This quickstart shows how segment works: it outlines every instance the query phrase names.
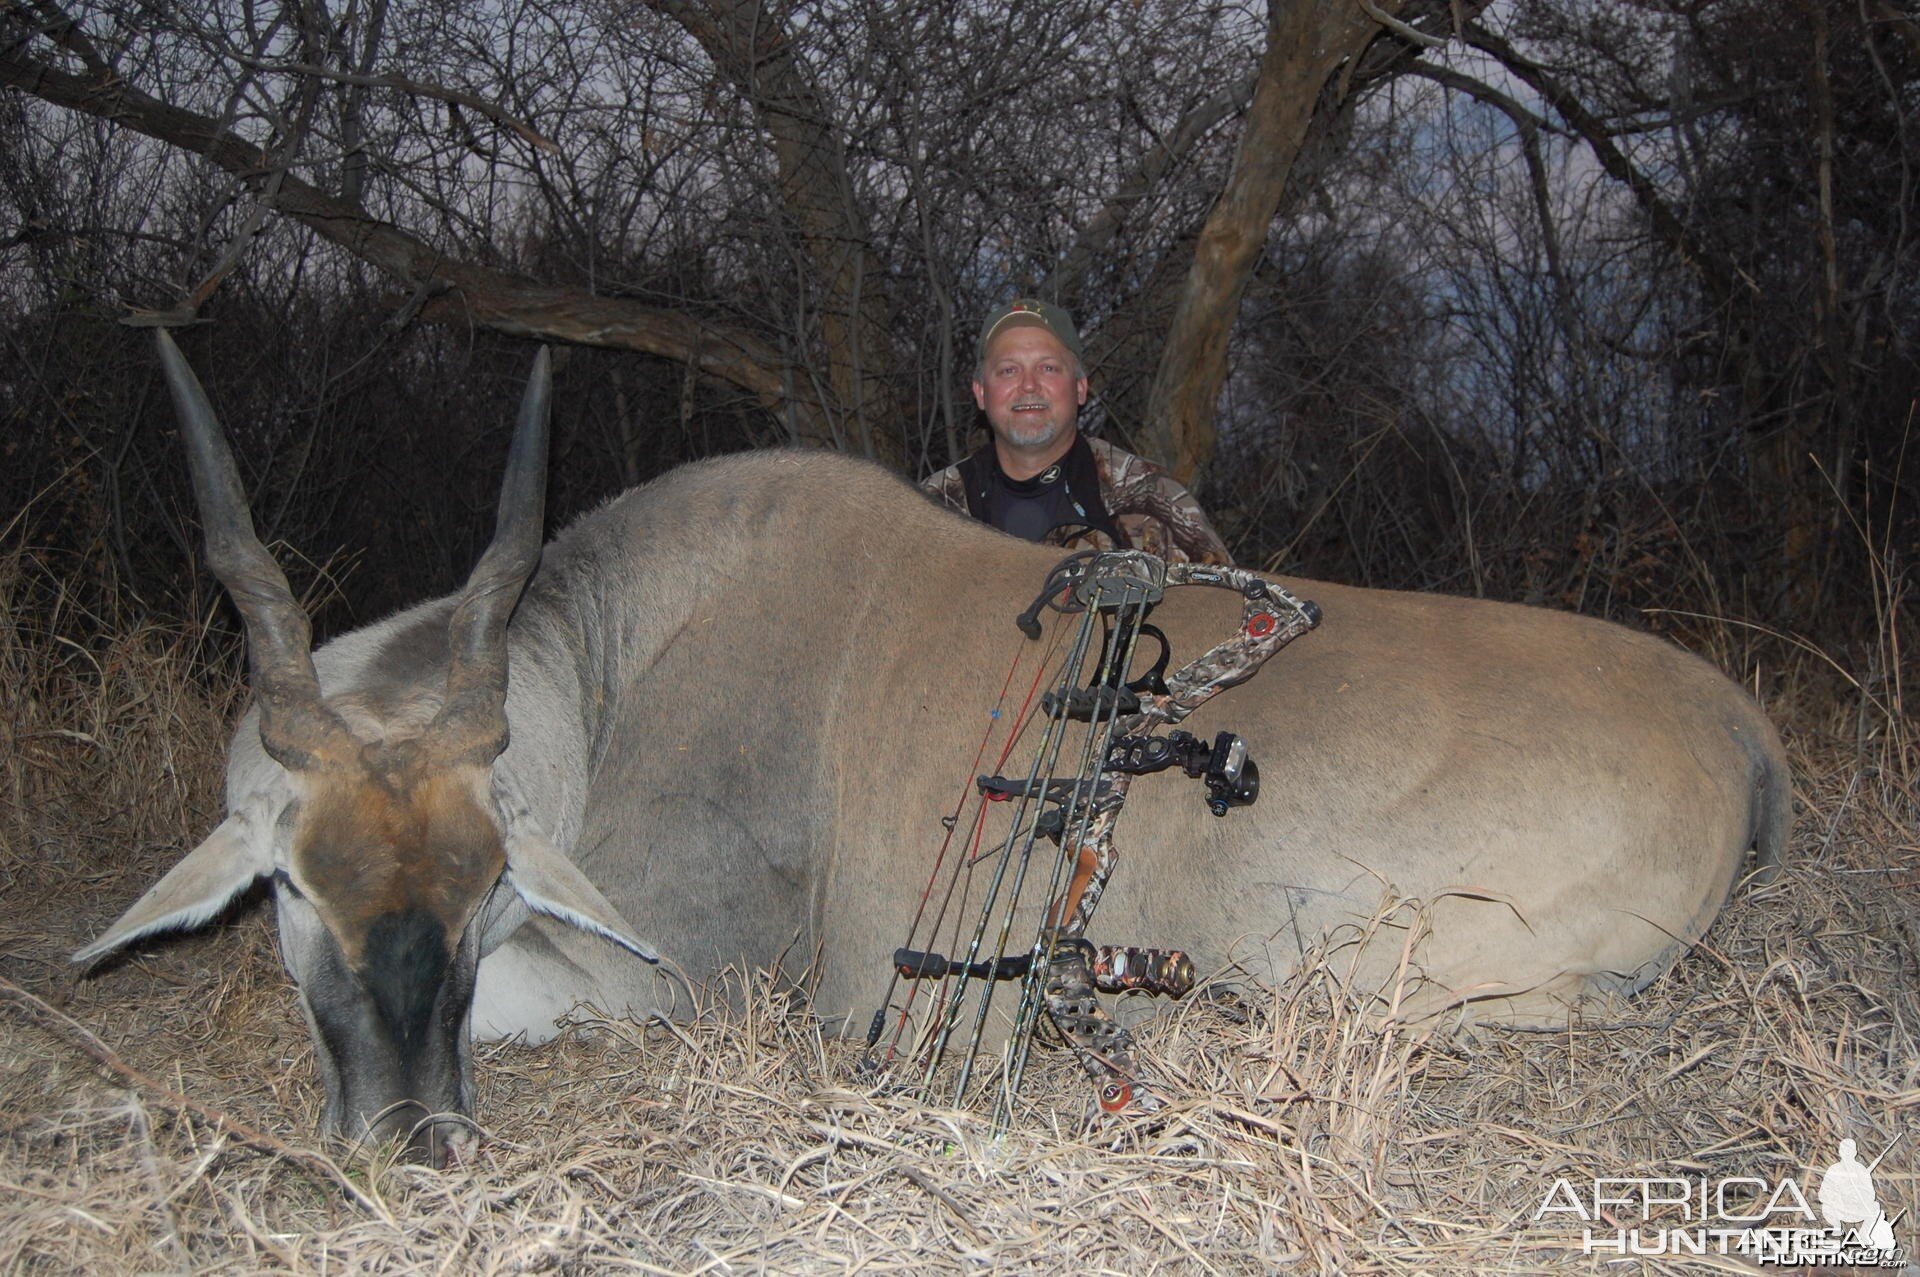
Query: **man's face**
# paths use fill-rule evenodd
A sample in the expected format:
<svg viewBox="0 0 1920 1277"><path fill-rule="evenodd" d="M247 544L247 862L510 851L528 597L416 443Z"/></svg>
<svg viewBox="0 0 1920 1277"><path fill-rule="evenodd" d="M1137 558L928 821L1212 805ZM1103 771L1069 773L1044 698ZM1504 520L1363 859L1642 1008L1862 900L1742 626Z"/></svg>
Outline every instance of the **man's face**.
<svg viewBox="0 0 1920 1277"><path fill-rule="evenodd" d="M976 400L1002 444L1018 452L1045 452L1067 437L1087 396L1088 385L1065 346L1047 329L1035 324L1005 326L993 339L972 388Z"/></svg>

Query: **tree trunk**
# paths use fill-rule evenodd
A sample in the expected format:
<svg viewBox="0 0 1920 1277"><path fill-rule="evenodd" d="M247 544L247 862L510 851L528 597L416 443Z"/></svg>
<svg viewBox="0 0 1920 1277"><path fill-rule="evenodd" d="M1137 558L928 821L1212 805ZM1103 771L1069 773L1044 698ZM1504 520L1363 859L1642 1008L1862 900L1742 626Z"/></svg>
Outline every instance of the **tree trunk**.
<svg viewBox="0 0 1920 1277"><path fill-rule="evenodd" d="M1179 304L1175 311L1150 395L1144 447L1149 456L1169 465L1180 482L1189 483L1214 452L1215 409L1227 370L1227 346L1248 278L1258 258L1312 118L1336 72L1359 55L1382 29L1354 0L1276 0L1271 7L1267 45L1243 133L1228 182L1201 231Z"/></svg>
<svg viewBox="0 0 1920 1277"><path fill-rule="evenodd" d="M843 447L897 468L903 464L902 409L889 372L895 365L891 312L883 288L886 275L854 197L836 120L768 7L754 0L648 0L692 35L751 105L766 132L777 167L781 198L800 235L818 288L815 304L820 344L827 363L828 409L847 424L841 432Z"/></svg>

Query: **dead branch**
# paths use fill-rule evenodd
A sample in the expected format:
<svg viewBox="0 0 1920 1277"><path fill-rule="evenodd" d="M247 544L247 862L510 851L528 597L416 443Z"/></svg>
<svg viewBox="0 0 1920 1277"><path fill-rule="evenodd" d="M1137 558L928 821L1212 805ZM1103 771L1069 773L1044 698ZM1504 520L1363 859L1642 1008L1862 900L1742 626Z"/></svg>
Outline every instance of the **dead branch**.
<svg viewBox="0 0 1920 1277"><path fill-rule="evenodd" d="M260 1151L310 1169L337 1185L356 1204L390 1224L396 1223L383 1204L360 1189L332 1160L314 1151L297 1148L214 1107L195 1100L171 1088L125 1062L90 1030L22 987L0 975L0 993L38 1026L66 1037L87 1056L173 1112L193 1117Z"/></svg>
<svg viewBox="0 0 1920 1277"><path fill-rule="evenodd" d="M406 231L289 174L281 175L278 193L268 196L262 189L274 169L272 158L210 118L144 94L113 73L74 75L22 55L16 47L0 54L0 82L52 103L109 120L202 157L261 191L264 202L387 274L409 290L440 294L420 309L421 317L436 322L478 325L514 335L641 352L684 362L753 394L769 413L797 417L796 442L817 444L829 438L819 406L788 373L786 357L768 343L750 333L624 299L598 296L578 288L542 285L507 272L450 259Z"/></svg>
<svg viewBox="0 0 1920 1277"><path fill-rule="evenodd" d="M1470 22L1462 29L1466 43L1498 59L1512 73L1540 93L1583 140L1609 176L1625 185L1648 217L1656 233L1698 273L1716 301L1725 302L1735 294L1737 272L1732 263L1700 242L1660 193L1650 178L1630 161L1601 120L1586 108L1575 93L1542 65L1524 56L1510 43L1478 22Z"/></svg>

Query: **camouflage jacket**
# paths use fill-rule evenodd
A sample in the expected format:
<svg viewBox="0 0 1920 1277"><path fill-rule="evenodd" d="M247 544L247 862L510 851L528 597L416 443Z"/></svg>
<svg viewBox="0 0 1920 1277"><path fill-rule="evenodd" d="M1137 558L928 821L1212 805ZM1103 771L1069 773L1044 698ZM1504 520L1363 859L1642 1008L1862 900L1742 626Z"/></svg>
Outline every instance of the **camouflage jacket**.
<svg viewBox="0 0 1920 1277"><path fill-rule="evenodd" d="M1132 548L1152 553L1171 561L1231 565L1231 555L1192 495L1162 467L1098 439L1087 437L1102 495L1113 523ZM955 465L931 476L920 485L924 491L962 514L970 513L961 465ZM1114 548L1105 533L1086 531L1058 540L1050 536L1047 541L1072 549Z"/></svg>

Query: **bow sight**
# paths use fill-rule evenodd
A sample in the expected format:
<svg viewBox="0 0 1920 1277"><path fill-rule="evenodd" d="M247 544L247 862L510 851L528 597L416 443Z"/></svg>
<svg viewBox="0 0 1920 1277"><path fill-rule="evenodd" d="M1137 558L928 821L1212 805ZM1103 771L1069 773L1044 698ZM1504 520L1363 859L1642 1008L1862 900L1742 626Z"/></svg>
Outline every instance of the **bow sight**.
<svg viewBox="0 0 1920 1277"><path fill-rule="evenodd" d="M1232 807L1253 805L1259 794L1259 771L1242 738L1232 732L1220 731L1211 747L1186 731L1175 731L1165 738L1141 735L1120 738L1109 748L1103 767L1103 772L1145 775L1179 766L1188 777L1203 780L1208 791L1207 806L1214 816L1223 818Z"/></svg>
<svg viewBox="0 0 1920 1277"><path fill-rule="evenodd" d="M1035 601L1015 621L1028 640L1040 640L1044 611L1081 618L1035 715L1027 711L1065 631L1057 629L1020 713L1014 716L998 760L1003 765L1036 717L1045 724L1026 776L979 775L973 783L971 845L955 860L931 919L927 915L959 823L956 809L906 942L894 955L894 978L869 1030L866 1062L873 1068L894 1068L904 1057L919 1072L919 1096L930 1098L960 1028L970 1020L951 1095L957 1104L967 1095L996 986L1018 982L1020 991L1001 1065L994 1120L1003 1123L1024 1071L1038 1015L1044 1011L1092 1079L1100 1107L1110 1113L1157 1110L1163 1103L1138 1075L1128 1033L1099 1006L1095 993L1135 991L1177 998L1194 987L1194 965L1180 950L1094 945L1083 935L1119 857L1112 834L1134 778L1176 768L1205 785L1207 807L1216 817L1257 800L1260 774L1241 737L1221 731L1210 744L1183 730L1157 736L1220 692L1252 677L1275 651L1319 623L1318 607L1243 569L1168 562L1136 550L1072 554L1052 567ZM1168 587L1205 585L1236 590L1244 599L1240 629L1170 676L1166 638L1144 620ZM1011 945L1014 924L1042 836L1055 844L1033 941L1022 948ZM981 850L990 803L1012 806L1012 820L997 850ZM1161 655L1147 675L1128 681L1142 634L1158 639ZM875 1055L901 980L908 985L883 1056ZM916 1021L915 1002L926 986L935 989ZM1089 656L1096 656L1093 677L1081 681Z"/></svg>

